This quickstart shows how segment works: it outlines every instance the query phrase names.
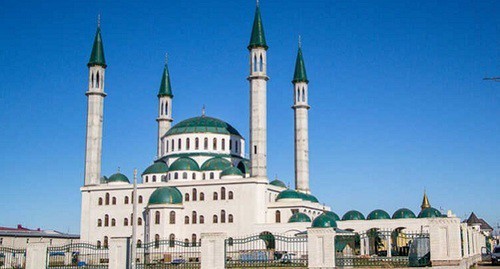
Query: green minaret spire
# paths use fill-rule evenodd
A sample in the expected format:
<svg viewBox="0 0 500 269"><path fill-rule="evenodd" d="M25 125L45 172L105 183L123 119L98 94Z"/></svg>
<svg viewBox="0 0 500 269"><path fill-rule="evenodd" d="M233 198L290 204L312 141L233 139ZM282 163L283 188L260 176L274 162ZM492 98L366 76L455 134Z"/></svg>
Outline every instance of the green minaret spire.
<svg viewBox="0 0 500 269"><path fill-rule="evenodd" d="M98 65L104 67L105 69L107 65L105 61L103 44L101 34L101 30L99 25L98 25L94 41L91 55L88 63L88 67Z"/></svg>
<svg viewBox="0 0 500 269"><path fill-rule="evenodd" d="M296 60L295 68L294 77L292 81L293 83L300 82L304 82L308 83L308 81L306 73L305 65L303 57L301 47L300 42L299 40L299 45L298 52Z"/></svg>
<svg viewBox="0 0 500 269"><path fill-rule="evenodd" d="M267 44L266 43L263 25L259 6L257 3L252 31L251 36L250 42L248 48L249 49L255 48L258 47L262 47L267 50L268 48Z"/></svg>
<svg viewBox="0 0 500 269"><path fill-rule="evenodd" d="M165 62L165 64L162 77L160 88L158 93L158 97L165 96L173 97L171 86L170 78L169 73L167 62Z"/></svg>

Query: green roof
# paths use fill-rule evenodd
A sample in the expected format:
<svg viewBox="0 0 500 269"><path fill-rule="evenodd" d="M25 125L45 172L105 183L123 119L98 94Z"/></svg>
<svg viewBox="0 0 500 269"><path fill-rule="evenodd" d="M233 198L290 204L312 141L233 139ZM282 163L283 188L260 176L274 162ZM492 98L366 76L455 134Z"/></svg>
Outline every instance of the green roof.
<svg viewBox="0 0 500 269"><path fill-rule="evenodd" d="M165 96L173 97L171 86L170 78L169 73L168 66L166 63L163 72L160 88L158 93L158 97Z"/></svg>
<svg viewBox="0 0 500 269"><path fill-rule="evenodd" d="M280 180L276 179L272 181L268 184L275 186L284 188L288 188L287 187L284 182L283 182Z"/></svg>
<svg viewBox="0 0 500 269"><path fill-rule="evenodd" d="M316 217L312 223L312 227L315 228L336 228L337 226L336 221L331 217L323 213L317 217Z"/></svg>
<svg viewBox="0 0 500 269"><path fill-rule="evenodd" d="M288 221L288 223L305 222L311 222L311 220L309 216L304 213L300 212L297 212L293 214Z"/></svg>
<svg viewBox="0 0 500 269"><path fill-rule="evenodd" d="M323 213L327 214L326 215L332 218L336 221L340 221L340 217L335 213L331 211L327 211Z"/></svg>
<svg viewBox="0 0 500 269"><path fill-rule="evenodd" d="M179 134L192 133L206 133L229 134L236 135L241 137L240 133L231 125L221 120L215 118L204 116L200 116L187 119L180 122L173 126L166 134L167 135ZM203 141L200 141L202 146Z"/></svg>
<svg viewBox="0 0 500 269"><path fill-rule="evenodd" d="M161 187L157 189L151 194L151 195L148 202L148 205L159 204L182 204L182 195L178 189L174 187Z"/></svg>
<svg viewBox="0 0 500 269"><path fill-rule="evenodd" d="M191 158L187 157L181 157L183 158L179 158L170 165L169 170L170 171L180 171L184 170L195 171L200 171L200 169L196 161Z"/></svg>
<svg viewBox="0 0 500 269"><path fill-rule="evenodd" d="M124 175L118 172L112 175L107 179L107 183L114 182L123 182L130 183L129 179Z"/></svg>
<svg viewBox="0 0 500 269"><path fill-rule="evenodd" d="M261 47L267 50L268 48L267 44L266 43L263 25L259 6L256 7L256 8L251 37L248 49L256 48L257 47Z"/></svg>
<svg viewBox="0 0 500 269"><path fill-rule="evenodd" d="M88 67L97 65L106 68L106 65L107 66L105 61L103 44L101 35L101 31L100 27L97 27L96 33L90 58L88 63Z"/></svg>
<svg viewBox="0 0 500 269"><path fill-rule="evenodd" d="M442 217L442 215L440 211L432 207L428 208L426 208L421 211L418 216L418 218L433 218Z"/></svg>
<svg viewBox="0 0 500 269"><path fill-rule="evenodd" d="M304 82L308 83L308 81L306 73L305 65L303 57L301 48L299 47L297 56L296 61L295 68L294 77L292 81L293 83L300 82Z"/></svg>
<svg viewBox="0 0 500 269"><path fill-rule="evenodd" d="M299 193L302 197L303 200L312 202L317 203L319 203L318 199L314 196L310 194L302 193L299 192Z"/></svg>
<svg viewBox="0 0 500 269"><path fill-rule="evenodd" d="M412 218L416 218L415 214L409 209L405 208L401 208L394 212L393 216L391 217L394 219L401 219Z"/></svg>
<svg viewBox="0 0 500 269"><path fill-rule="evenodd" d="M294 190L288 189L279 193L276 199L276 201L283 199L300 199L302 200L303 198L302 194Z"/></svg>
<svg viewBox="0 0 500 269"><path fill-rule="evenodd" d="M201 169L203 171L223 170L224 170L231 167L231 162L223 158L219 157L215 157L206 161L202 164Z"/></svg>
<svg viewBox="0 0 500 269"><path fill-rule="evenodd" d="M153 164L147 168L145 170L142 174L142 175L151 174L159 174L168 172L168 167L165 163L160 161Z"/></svg>
<svg viewBox="0 0 500 269"><path fill-rule="evenodd" d="M369 213L367 217L368 220L385 219L390 219L390 215L385 211L380 209L378 209Z"/></svg>
<svg viewBox="0 0 500 269"><path fill-rule="evenodd" d="M360 212L355 210L351 210L351 211L346 212L342 218L342 220L363 220L365 219L364 215Z"/></svg>
<svg viewBox="0 0 500 269"><path fill-rule="evenodd" d="M239 176L244 176L243 174L238 168L234 167L229 167L222 171L220 177L232 175Z"/></svg>

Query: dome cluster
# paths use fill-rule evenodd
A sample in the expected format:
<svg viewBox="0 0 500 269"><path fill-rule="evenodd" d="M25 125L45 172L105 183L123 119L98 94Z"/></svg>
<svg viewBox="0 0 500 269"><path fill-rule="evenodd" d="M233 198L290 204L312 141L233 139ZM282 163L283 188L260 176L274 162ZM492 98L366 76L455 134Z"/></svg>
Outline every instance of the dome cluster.
<svg viewBox="0 0 500 269"><path fill-rule="evenodd" d="M402 208L395 211L392 216L392 219L399 219L422 218L427 218L446 217L439 212L441 211L431 207L423 209L417 216L408 208ZM391 219L391 216L385 211L380 209L376 209L369 213L366 219L367 220ZM343 221L348 220L365 220L364 215L360 211L352 210L345 213L342 218Z"/></svg>

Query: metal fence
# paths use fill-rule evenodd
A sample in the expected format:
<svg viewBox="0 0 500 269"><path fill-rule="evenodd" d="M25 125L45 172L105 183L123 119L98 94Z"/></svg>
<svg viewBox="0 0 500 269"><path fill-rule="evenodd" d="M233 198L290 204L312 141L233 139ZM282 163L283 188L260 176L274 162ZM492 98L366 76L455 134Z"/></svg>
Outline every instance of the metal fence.
<svg viewBox="0 0 500 269"><path fill-rule="evenodd" d="M136 269L152 269L175 268L200 268L201 252L201 246L200 242L192 242L172 240L156 240L156 241L144 244L137 247L136 258Z"/></svg>
<svg viewBox="0 0 500 269"><path fill-rule="evenodd" d="M258 267L262 268L285 267L307 268L308 263L307 240L307 236L293 236L277 235L269 233L260 233L262 234L241 238L229 238L225 240L225 246L226 268L254 268Z"/></svg>
<svg viewBox="0 0 500 269"><path fill-rule="evenodd" d="M359 256L336 256L336 266L339 267L382 267L386 268L399 267L408 267L409 263L408 257L373 257L365 256L367 257Z"/></svg>
<svg viewBox="0 0 500 269"><path fill-rule="evenodd" d="M48 257L47 262L47 268L55 269L78 268L106 269L108 268L109 258L109 252L107 248L102 248L92 244L82 243L74 243L60 246L52 246L48 247L47 252Z"/></svg>
<svg viewBox="0 0 500 269"><path fill-rule="evenodd" d="M0 269L9 269L14 268L19 269L23 269L25 268L26 258L26 249L17 249L5 247L0 247Z"/></svg>

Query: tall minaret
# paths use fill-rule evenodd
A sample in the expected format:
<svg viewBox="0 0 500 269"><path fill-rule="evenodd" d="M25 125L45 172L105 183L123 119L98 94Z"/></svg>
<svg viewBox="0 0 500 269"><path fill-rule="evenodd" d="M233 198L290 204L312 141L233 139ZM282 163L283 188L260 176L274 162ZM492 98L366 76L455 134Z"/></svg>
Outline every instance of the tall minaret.
<svg viewBox="0 0 500 269"><path fill-rule="evenodd" d="M85 157L85 172L84 185L96 185L100 183L102 148L103 105L104 99L106 95L104 91L105 71L107 66L105 60L99 21L94 41L91 55L88 63L89 73L89 81L88 90L86 93L88 99L87 116L86 150Z"/></svg>
<svg viewBox="0 0 500 269"><path fill-rule="evenodd" d="M168 67L167 62L167 57L166 55L165 63L161 83L158 94L159 103L158 104L158 118L156 119L158 123L158 139L157 152L158 158L162 157L165 153L165 146L163 145L162 138L165 134L170 128L173 120L171 114L172 116L172 101L173 97Z"/></svg>
<svg viewBox="0 0 500 269"><path fill-rule="evenodd" d="M309 159L308 155L309 151L308 140L308 110L310 107L308 104L308 82L301 46L300 35L299 38L299 45L295 68L294 77L292 81L294 88L294 104L292 108L294 110L295 146L295 182L296 190L306 193L310 193L309 182Z"/></svg>
<svg viewBox="0 0 500 269"><path fill-rule="evenodd" d="M250 52L250 74L248 78L250 85L250 154L251 164L250 173L252 177L261 177L265 178L267 175L267 98L267 80L269 79L266 74L267 70L267 63L266 52L268 48L266 43L260 11L258 3L257 4L250 42L248 48Z"/></svg>

